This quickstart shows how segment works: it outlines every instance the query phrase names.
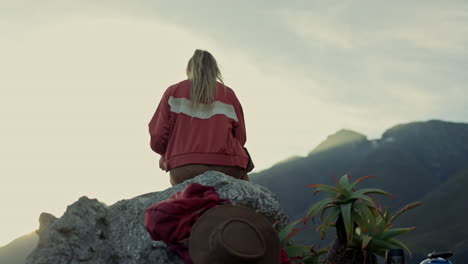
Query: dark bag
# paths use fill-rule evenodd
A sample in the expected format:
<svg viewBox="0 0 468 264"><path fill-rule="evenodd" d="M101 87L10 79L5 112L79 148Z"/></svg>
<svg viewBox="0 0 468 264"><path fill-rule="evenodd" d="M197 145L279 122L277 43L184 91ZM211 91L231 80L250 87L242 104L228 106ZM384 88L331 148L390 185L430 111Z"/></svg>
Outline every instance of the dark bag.
<svg viewBox="0 0 468 264"><path fill-rule="evenodd" d="M245 151L248 156L248 163L246 168L246 172L251 172L254 168L255 167L251 157L247 149L247 148L244 147L244 149Z"/></svg>

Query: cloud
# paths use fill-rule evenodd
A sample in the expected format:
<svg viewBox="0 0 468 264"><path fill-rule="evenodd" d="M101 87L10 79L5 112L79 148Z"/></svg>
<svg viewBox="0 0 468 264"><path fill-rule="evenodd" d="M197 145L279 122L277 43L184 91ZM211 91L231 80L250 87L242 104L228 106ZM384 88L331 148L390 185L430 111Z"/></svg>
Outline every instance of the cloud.
<svg viewBox="0 0 468 264"><path fill-rule="evenodd" d="M296 37L296 41L307 43L309 48L304 51L304 58L312 61L307 70L318 85L328 89L312 90L326 100L330 100L359 108L364 107L370 102L378 102L386 105L387 115L395 110L393 105L397 105L413 113L418 112L414 117L421 117L425 112L437 116L445 111L439 106L452 103L452 108L466 106L467 97L459 93L459 88L466 85L465 74L468 64L468 54L465 47L468 43L468 15L466 3L452 3L442 5L435 1L427 1L422 4L403 5L402 3L361 2L339 1L322 8L310 9L277 9L276 14ZM459 96L463 96L465 100L461 101ZM403 110L400 115L408 112Z"/></svg>

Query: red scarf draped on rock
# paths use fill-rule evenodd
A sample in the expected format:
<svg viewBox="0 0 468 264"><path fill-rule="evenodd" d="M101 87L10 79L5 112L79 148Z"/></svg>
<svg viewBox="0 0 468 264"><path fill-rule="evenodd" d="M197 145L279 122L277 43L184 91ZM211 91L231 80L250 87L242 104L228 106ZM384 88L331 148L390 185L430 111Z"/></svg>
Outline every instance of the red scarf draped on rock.
<svg viewBox="0 0 468 264"><path fill-rule="evenodd" d="M201 215L207 210L217 205L224 204L231 204L229 200L220 198L214 187L206 186L196 183L192 183L186 187L185 191L178 192L166 200L153 205L146 210L145 217L145 226L152 239L158 241L164 241L172 251L177 252L187 264L193 264L189 254L187 239L190 237L191 228ZM281 260L280 264L287 264L291 263L285 251L282 249Z"/></svg>

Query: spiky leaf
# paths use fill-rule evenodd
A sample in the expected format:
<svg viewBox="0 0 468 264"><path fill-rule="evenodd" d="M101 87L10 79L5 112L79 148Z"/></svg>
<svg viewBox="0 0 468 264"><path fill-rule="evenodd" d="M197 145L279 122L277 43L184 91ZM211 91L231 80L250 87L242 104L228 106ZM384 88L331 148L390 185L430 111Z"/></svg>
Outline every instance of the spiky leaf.
<svg viewBox="0 0 468 264"><path fill-rule="evenodd" d="M346 189L348 187L349 183L349 175L345 175L343 176L342 176L338 182L338 186L344 189Z"/></svg>
<svg viewBox="0 0 468 264"><path fill-rule="evenodd" d="M293 232L294 228L302 219L300 219L295 221L294 221L285 226L279 233L278 235L282 246L286 246L290 238L291 238L290 234Z"/></svg>
<svg viewBox="0 0 468 264"><path fill-rule="evenodd" d="M369 178L376 177L374 176L370 175L368 176L362 177L358 179L348 186L347 189L350 191L360 182Z"/></svg>
<svg viewBox="0 0 468 264"><path fill-rule="evenodd" d="M365 234L363 234L362 239L362 241L361 248L364 249L368 246L369 242L373 239L372 237Z"/></svg>
<svg viewBox="0 0 468 264"><path fill-rule="evenodd" d="M362 200L366 201L370 204L374 205L374 201L372 200L370 196L362 194L356 193L354 193L350 195L350 199L355 200Z"/></svg>
<svg viewBox="0 0 468 264"><path fill-rule="evenodd" d="M389 193L384 191L380 189L374 188L363 188L365 189L361 189L357 191L356 190L356 194L378 194L385 195L391 198L392 199L394 199L394 197L390 194Z"/></svg>
<svg viewBox="0 0 468 264"><path fill-rule="evenodd" d="M420 202L416 202L409 204L401 209L393 216L391 218L388 222L388 224L392 224L398 217L407 211L413 209L418 206L422 205L423 204Z"/></svg>
<svg viewBox="0 0 468 264"><path fill-rule="evenodd" d="M415 227L411 227L413 228L395 228L389 229L385 231L381 234L380 238L385 240L386 239L392 238L399 235L415 230Z"/></svg>
<svg viewBox="0 0 468 264"><path fill-rule="evenodd" d="M310 218L314 219L314 218L318 213L321 210L330 203L333 202L333 198L326 198L322 200L313 205L309 210L306 215L306 218Z"/></svg>
<svg viewBox="0 0 468 264"><path fill-rule="evenodd" d="M290 258L296 257L297 256L301 257L309 252L310 252L310 247L303 245L291 245L293 246L289 246L285 247L285 250Z"/></svg>
<svg viewBox="0 0 468 264"><path fill-rule="evenodd" d="M324 191L331 196L335 196L339 191L338 189L327 185L319 184L311 184L309 185L304 186L307 187L315 187L316 189L316 191Z"/></svg>
<svg viewBox="0 0 468 264"><path fill-rule="evenodd" d="M348 204L343 204L340 206L341 210L341 213L346 232L348 241L351 241L354 231L354 221L351 213L352 205L351 203L346 203Z"/></svg>
<svg viewBox="0 0 468 264"><path fill-rule="evenodd" d="M395 245L396 248L402 248L407 251L411 258L412 256L412 252L410 250L405 244L398 240L394 238L391 238L387 239L388 242L394 245Z"/></svg>
<svg viewBox="0 0 468 264"><path fill-rule="evenodd" d="M304 258L302 263L305 264L316 264L320 263L318 261L318 256L314 255L309 255L308 257Z"/></svg>
<svg viewBox="0 0 468 264"><path fill-rule="evenodd" d="M374 239L370 242L370 246L375 250L376 249L382 249L386 250L398 248L397 247L395 244L388 242L384 240L378 239Z"/></svg>
<svg viewBox="0 0 468 264"><path fill-rule="evenodd" d="M325 235L332 223L334 223L338 216L340 215L341 211L341 210L335 207L332 211L331 210L322 222L322 224L317 228L321 230L320 235L321 239L324 239Z"/></svg>
<svg viewBox="0 0 468 264"><path fill-rule="evenodd" d="M375 233L376 225L376 221L375 216L372 211L368 206L362 203L355 203L354 205L354 209L363 219L367 220L367 225L365 226L360 226L362 231L363 230L364 230L371 235ZM361 223L357 223L358 225Z"/></svg>

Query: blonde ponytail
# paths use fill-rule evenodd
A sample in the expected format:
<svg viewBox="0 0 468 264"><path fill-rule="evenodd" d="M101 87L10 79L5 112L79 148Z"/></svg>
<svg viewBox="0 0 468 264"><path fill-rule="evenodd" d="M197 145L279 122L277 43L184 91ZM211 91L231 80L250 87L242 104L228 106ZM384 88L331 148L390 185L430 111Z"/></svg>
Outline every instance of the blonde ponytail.
<svg viewBox="0 0 468 264"><path fill-rule="evenodd" d="M209 52L197 49L189 61L187 67L187 74L191 82L190 98L192 102L192 108L195 109L201 104L209 104L215 101L218 82L218 80L224 85L221 74L215 59Z"/></svg>

